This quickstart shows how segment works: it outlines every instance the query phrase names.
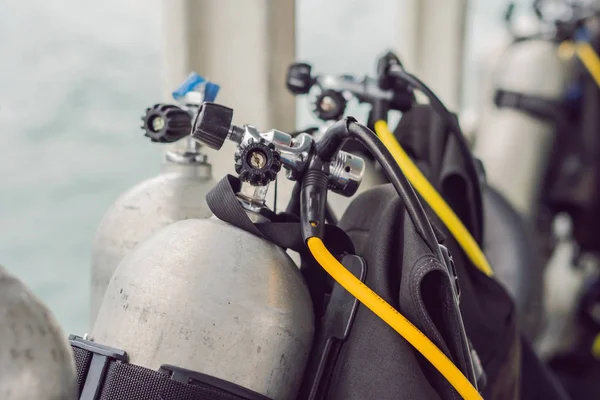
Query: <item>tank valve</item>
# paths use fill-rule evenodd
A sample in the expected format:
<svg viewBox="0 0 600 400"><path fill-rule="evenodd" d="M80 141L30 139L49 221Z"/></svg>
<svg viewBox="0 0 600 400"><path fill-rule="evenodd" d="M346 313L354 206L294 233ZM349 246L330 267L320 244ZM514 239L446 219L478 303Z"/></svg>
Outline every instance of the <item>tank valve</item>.
<svg viewBox="0 0 600 400"><path fill-rule="evenodd" d="M313 111L318 118L325 121L338 120L343 117L347 101L353 98L359 102L369 104L385 117L390 110L405 112L409 110L415 102L413 90L405 83L397 78L392 72L398 69L402 69L402 64L399 58L392 52L387 52L378 59L377 66L377 76L359 76L344 74L340 75L318 74L312 74L312 67L305 63L293 63L288 68L286 85L289 91L295 95L301 95L308 94L315 85L320 93L314 100Z"/></svg>
<svg viewBox="0 0 600 400"><path fill-rule="evenodd" d="M239 146L239 150L235 155L235 170L241 181L249 183L254 186L265 186L270 182L274 181L282 166L280 154L275 148L274 143L269 143L263 138L256 142L251 137L248 142Z"/></svg>
<svg viewBox="0 0 600 400"><path fill-rule="evenodd" d="M236 165L236 171L239 175L241 180L249 183L254 186L265 186L273 180L282 166L286 169L288 179L297 181L301 179L307 171L315 152L315 139L305 132L293 137L288 133L277 130L272 130L265 132L260 132L252 125L237 126L231 124L233 113L232 109L213 103L207 102L202 105L195 121L192 135L194 139L214 149L220 149L227 138L238 145L239 150L235 157ZM334 158L322 167L327 176L329 189L336 193L349 197L355 194L362 180L365 168L365 164L362 158L340 150Z"/></svg>
<svg viewBox="0 0 600 400"><path fill-rule="evenodd" d="M161 104L156 104L151 108L147 108L145 116L142 117L143 124L142 128L145 132L145 136L150 138L152 142L171 143L179 140L188 135L191 129L191 118L189 113L175 105Z"/></svg>
<svg viewBox="0 0 600 400"><path fill-rule="evenodd" d="M146 110L146 114L142 118L143 123L142 128L145 132L145 136L150 138L152 142L167 143L173 143L187 137L187 146L169 150L166 155L167 161L187 164L201 162L205 157L200 151L197 142L191 138L192 122L203 102L215 100L221 86L207 80L193 71L180 86L171 94L178 105L168 104L157 104Z"/></svg>

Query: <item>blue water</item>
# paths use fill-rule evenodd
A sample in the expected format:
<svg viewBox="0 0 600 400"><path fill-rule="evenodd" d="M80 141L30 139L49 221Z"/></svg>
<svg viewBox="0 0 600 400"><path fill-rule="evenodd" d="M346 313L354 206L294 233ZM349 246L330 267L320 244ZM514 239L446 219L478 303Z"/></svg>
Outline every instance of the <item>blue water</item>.
<svg viewBox="0 0 600 400"><path fill-rule="evenodd" d="M88 314L90 247L97 224L105 211L119 194L137 182L158 172L161 148L144 140L139 129L140 116L147 106L159 100L162 92L160 0L0 0L0 161L0 263L20 277L47 303L67 332L82 333L87 329ZM298 51L301 58L312 62L323 71L372 72L375 56L394 43L393 22L401 3L395 0L378 0L377 4L366 0L298 0ZM471 67L474 50L500 27L500 1L480 0L471 3L468 44L467 69ZM300 107L299 126L308 123L310 116L306 108ZM357 29L346 22L360 23L366 29Z"/></svg>

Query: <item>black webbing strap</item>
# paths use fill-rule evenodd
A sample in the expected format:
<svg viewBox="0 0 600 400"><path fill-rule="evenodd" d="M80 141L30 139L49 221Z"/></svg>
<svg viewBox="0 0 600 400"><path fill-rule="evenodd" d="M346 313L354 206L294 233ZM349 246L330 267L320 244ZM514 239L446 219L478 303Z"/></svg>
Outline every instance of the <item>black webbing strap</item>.
<svg viewBox="0 0 600 400"><path fill-rule="evenodd" d="M128 363L126 352L122 351L81 339L75 336L69 336L77 368L77 378L80 400L271 400L260 394L226 381L199 373L168 365L164 365L157 371L134 365Z"/></svg>
<svg viewBox="0 0 600 400"><path fill-rule="evenodd" d="M557 122L561 122L564 118L564 108L561 102L516 92L499 89L495 92L494 101L495 105L499 108L513 108L524 112L534 117Z"/></svg>
<svg viewBox="0 0 600 400"><path fill-rule="evenodd" d="M222 179L208 192L206 199L208 206L213 214L220 219L246 231L269 241L283 248L290 249L304 255L309 252L302 237L301 226L298 217L290 214L271 215L271 222L263 223L253 223L241 205L236 195L240 191L241 182L235 176L227 175ZM333 254L354 253L353 243L343 230L333 225L326 225L324 241Z"/></svg>

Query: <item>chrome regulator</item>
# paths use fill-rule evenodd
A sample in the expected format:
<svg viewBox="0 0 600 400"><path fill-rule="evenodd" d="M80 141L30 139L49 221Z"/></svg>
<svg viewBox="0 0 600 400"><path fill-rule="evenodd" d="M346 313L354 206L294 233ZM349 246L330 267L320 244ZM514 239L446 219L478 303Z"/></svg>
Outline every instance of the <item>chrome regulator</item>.
<svg viewBox="0 0 600 400"><path fill-rule="evenodd" d="M316 155L316 141L310 134L302 133L294 137L287 133L274 129L263 133L251 125L237 126L232 124L233 110L229 108L215 103L205 102L200 108L193 125L192 136L195 140L215 150L219 150L227 139L237 144L238 150L235 154L235 170L243 184L239 196L246 208L263 207L269 183L275 180L281 167L285 168L287 178L293 181L301 181L305 184L313 176L319 176L319 185L338 194L349 197L355 194L362 180L366 164L362 158L340 150L330 161L322 161ZM320 198L314 205L325 206Z"/></svg>

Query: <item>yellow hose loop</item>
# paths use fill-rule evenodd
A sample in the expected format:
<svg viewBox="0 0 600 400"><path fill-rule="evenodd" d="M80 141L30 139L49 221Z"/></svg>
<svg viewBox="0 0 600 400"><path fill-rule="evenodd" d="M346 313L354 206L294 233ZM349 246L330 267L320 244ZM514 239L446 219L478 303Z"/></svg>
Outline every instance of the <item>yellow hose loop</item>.
<svg viewBox="0 0 600 400"><path fill-rule="evenodd" d="M397 332L428 360L448 381L464 399L469 400L483 399L478 391L442 351L405 317L347 270L327 249L322 240L316 237L312 237L307 240L308 248L315 259L328 274L351 294Z"/></svg>
<svg viewBox="0 0 600 400"><path fill-rule="evenodd" d="M375 131L378 136L385 146L388 149L411 184L433 210L448 229L471 261L477 268L488 276L493 276L493 271L483 252L471 234L450 207L413 162L408 155L400 145L393 134L388 128L386 121L377 121L375 124Z"/></svg>
<svg viewBox="0 0 600 400"><path fill-rule="evenodd" d="M600 88L600 58L591 45L586 42L579 42L575 43L567 41L562 43L559 47L559 54L564 58L570 58L574 54L577 56L596 83Z"/></svg>

